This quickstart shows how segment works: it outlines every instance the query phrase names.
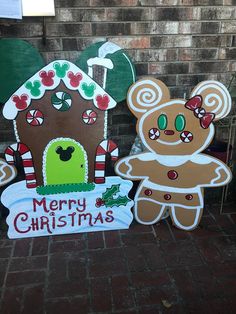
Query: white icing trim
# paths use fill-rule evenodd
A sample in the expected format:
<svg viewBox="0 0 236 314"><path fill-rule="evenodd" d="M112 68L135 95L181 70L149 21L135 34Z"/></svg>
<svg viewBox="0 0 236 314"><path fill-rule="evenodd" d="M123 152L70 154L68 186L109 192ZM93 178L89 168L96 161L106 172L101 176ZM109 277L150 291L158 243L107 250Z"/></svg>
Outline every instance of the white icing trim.
<svg viewBox="0 0 236 314"><path fill-rule="evenodd" d="M57 138L50 141L45 148L44 152L43 153L43 167L42 165L43 177L44 185L47 185L46 172L46 158L48 150L53 143L60 141L71 141L77 145L78 147L79 145L84 154L86 164L85 173L85 182L89 181L88 180L88 163L87 154L83 146L78 142L73 139L69 138L65 138L59 137L61 138Z"/></svg>
<svg viewBox="0 0 236 314"><path fill-rule="evenodd" d="M94 65L99 65L109 69L113 69L114 65L112 61L113 60L111 60L107 58L103 58L95 57L96 58L91 58L87 60L87 63L89 67L92 67Z"/></svg>
<svg viewBox="0 0 236 314"><path fill-rule="evenodd" d="M43 68L30 78L27 82L41 81L42 80L39 74L42 70L47 72L51 70L55 71L55 75L53 78L53 85L49 86L44 86L43 84L39 87L40 95L36 96L32 96L24 83L13 95L20 96L24 94L28 95L27 104L27 108L31 105L31 100L36 99L41 99L44 95L47 90L53 90L59 85L62 80L66 87L70 90L77 90L82 97L87 100L93 100L94 106L99 109L96 99L97 95L108 95L110 100L107 110L113 108L116 106L116 101L100 86L88 75L84 72L78 67L74 64L68 61L64 60L55 60ZM19 111L22 110L17 109L11 97L5 104L3 108L3 116L8 119L12 120L16 118ZM79 72L83 77L78 87L74 87L70 85L70 80L67 75L70 71L75 74ZM56 72L53 66L57 62L61 67L65 63L69 64L69 69L68 69L64 78L60 78L56 76ZM84 82L88 85L92 84L96 87L94 91L94 96L86 96L82 86Z"/></svg>
<svg viewBox="0 0 236 314"><path fill-rule="evenodd" d="M13 126L16 139L16 140L19 144L20 140L19 133L18 134L17 124L16 120L13 120Z"/></svg>
<svg viewBox="0 0 236 314"><path fill-rule="evenodd" d="M106 41L108 42L106 42L99 47L98 52L98 57L101 58L106 58L104 57L108 54L112 54L122 49L116 44L112 42Z"/></svg>
<svg viewBox="0 0 236 314"><path fill-rule="evenodd" d="M124 53L122 53L129 63L132 73L133 78L133 82L135 82L135 75L132 63L131 62L127 55Z"/></svg>
<svg viewBox="0 0 236 314"><path fill-rule="evenodd" d="M212 93L208 94L204 99L204 105L210 109L211 107L216 105L216 100L218 103L217 107L213 110L210 112L215 113L216 113L215 119L220 119L226 116L227 116L230 111L232 106L232 102L231 97L228 90L227 89L223 84L217 81L211 80L207 81L204 81L200 83L199 84L193 92L192 95L193 96L201 94L206 90L210 92L212 89ZM220 97L215 91L213 90L217 90L220 94Z"/></svg>
<svg viewBox="0 0 236 314"><path fill-rule="evenodd" d="M162 90L158 84L151 80L147 79L146 80L142 80L137 82L132 86L131 87L128 93L127 101L129 105L133 110L137 112L144 113L151 107L153 107L160 103L160 102L162 98L163 94ZM138 105L143 107L143 109L139 108L133 103L132 96L136 89L138 89L137 95L136 97L136 101ZM149 110L148 113L150 112Z"/></svg>
<svg viewBox="0 0 236 314"><path fill-rule="evenodd" d="M2 175L0 177L0 185L6 184L13 180L16 176L17 173L16 172L15 168L10 165L6 162L3 162L1 159L0 162L0 172ZM10 168L11 170L11 174L9 178L5 179L6 175L6 172L2 169L5 167ZM5 173L5 177L4 175Z"/></svg>
<svg viewBox="0 0 236 314"><path fill-rule="evenodd" d="M107 109L104 113L104 140L107 140L107 135L108 121L108 112Z"/></svg>
<svg viewBox="0 0 236 314"><path fill-rule="evenodd" d="M171 215L174 222L176 226L180 228L180 229L187 230L191 230L197 226L198 224L199 218L200 212L201 214L202 207L195 207L196 211L196 214L194 222L191 226L185 226L180 223L177 218L175 212L175 207L173 206L171 206ZM181 206L182 207L187 208L189 208L182 205Z"/></svg>

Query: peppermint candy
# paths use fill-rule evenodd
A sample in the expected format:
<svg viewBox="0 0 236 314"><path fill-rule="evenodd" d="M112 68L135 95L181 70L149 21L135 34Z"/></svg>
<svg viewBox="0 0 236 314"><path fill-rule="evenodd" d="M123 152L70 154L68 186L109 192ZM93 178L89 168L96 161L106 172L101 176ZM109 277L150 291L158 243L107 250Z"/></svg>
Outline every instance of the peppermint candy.
<svg viewBox="0 0 236 314"><path fill-rule="evenodd" d="M187 131L183 131L180 135L180 139L185 143L190 143L193 139L193 134L191 132Z"/></svg>
<svg viewBox="0 0 236 314"><path fill-rule="evenodd" d="M153 128L149 130L149 137L151 140L155 140L159 138L160 134L160 132L157 128Z"/></svg>
<svg viewBox="0 0 236 314"><path fill-rule="evenodd" d="M82 115L83 122L86 124L90 124L90 125L95 123L97 119L97 113L94 111L90 109L85 111L84 111Z"/></svg>
<svg viewBox="0 0 236 314"><path fill-rule="evenodd" d="M69 110L72 104L72 99L70 95L68 93L64 92L56 92L58 93L53 94L51 98L51 100L53 107L59 111L65 111Z"/></svg>
<svg viewBox="0 0 236 314"><path fill-rule="evenodd" d="M26 119L29 124L33 126L38 126L42 125L43 121L44 121L44 117L42 112L39 110L29 110L26 115Z"/></svg>
<svg viewBox="0 0 236 314"><path fill-rule="evenodd" d="M194 111L194 115L198 118L200 119L201 118L205 115L206 112L204 108L196 108Z"/></svg>

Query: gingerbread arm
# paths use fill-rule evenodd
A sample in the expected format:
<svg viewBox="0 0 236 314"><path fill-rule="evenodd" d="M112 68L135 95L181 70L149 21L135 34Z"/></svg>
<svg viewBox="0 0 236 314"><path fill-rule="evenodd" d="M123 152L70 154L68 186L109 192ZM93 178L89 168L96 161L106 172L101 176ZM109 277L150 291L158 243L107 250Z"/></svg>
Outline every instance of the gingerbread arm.
<svg viewBox="0 0 236 314"><path fill-rule="evenodd" d="M231 181L232 177L231 171L230 170L224 163L220 162L217 159L217 163L215 166L215 176L211 181L211 185L218 186L222 186L227 184Z"/></svg>
<svg viewBox="0 0 236 314"><path fill-rule="evenodd" d="M128 179L135 180L139 180L144 179L148 176L144 175L143 166L147 164L147 161L143 160L142 156L146 154L144 153L145 154L141 154L135 155L120 159L116 164L115 167L115 172L120 176Z"/></svg>

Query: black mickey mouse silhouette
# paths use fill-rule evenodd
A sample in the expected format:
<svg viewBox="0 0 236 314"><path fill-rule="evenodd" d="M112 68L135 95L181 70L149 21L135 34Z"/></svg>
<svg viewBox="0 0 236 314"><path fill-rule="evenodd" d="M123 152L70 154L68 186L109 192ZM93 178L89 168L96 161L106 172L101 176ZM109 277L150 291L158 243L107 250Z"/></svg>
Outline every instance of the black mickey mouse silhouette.
<svg viewBox="0 0 236 314"><path fill-rule="evenodd" d="M65 150L60 146L59 145L56 149L56 153L59 154L59 157L61 161L69 161L71 159L72 155L73 151L74 153L75 148L72 146L67 147Z"/></svg>

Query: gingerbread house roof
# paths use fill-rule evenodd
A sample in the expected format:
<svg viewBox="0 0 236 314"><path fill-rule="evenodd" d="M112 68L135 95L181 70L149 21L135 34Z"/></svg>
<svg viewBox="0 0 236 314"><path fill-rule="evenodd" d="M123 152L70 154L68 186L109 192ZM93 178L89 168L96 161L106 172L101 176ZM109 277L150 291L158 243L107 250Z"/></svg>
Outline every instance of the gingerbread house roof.
<svg viewBox="0 0 236 314"><path fill-rule="evenodd" d="M63 81L66 87L70 90L77 90L84 99L93 101L94 106L101 110L107 110L116 106L116 101L100 86L89 76L73 63L65 60L56 60L44 67L22 85L11 97L5 104L3 110L3 116L10 120L14 120L17 116L19 111L22 111L26 109L30 106L32 100L42 98L47 90L53 90Z"/></svg>

